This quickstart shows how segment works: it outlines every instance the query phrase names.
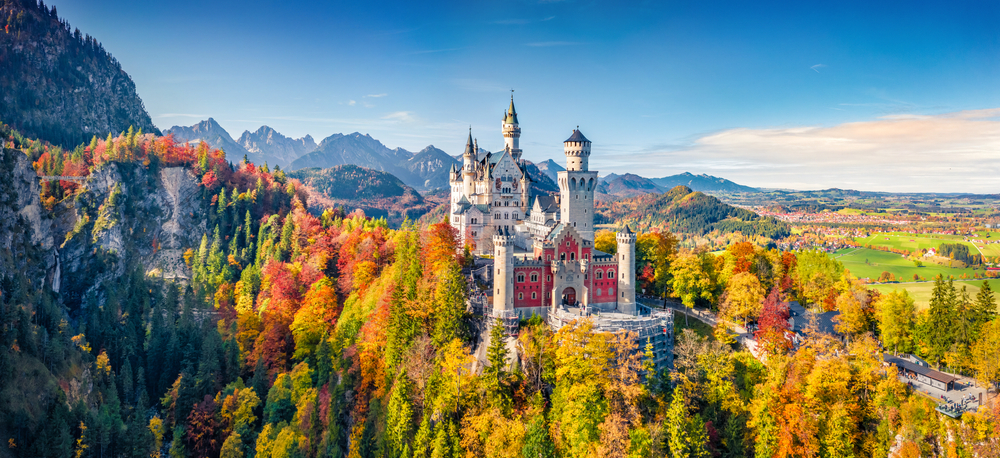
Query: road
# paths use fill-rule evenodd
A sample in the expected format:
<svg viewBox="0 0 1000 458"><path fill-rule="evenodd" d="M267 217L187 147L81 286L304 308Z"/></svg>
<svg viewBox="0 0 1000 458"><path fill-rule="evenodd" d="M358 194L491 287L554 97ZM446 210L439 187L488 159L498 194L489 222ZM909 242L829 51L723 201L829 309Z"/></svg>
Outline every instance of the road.
<svg viewBox="0 0 1000 458"><path fill-rule="evenodd" d="M695 308L691 309L686 308L682 303L667 301L666 306L675 311L702 322L714 328L717 325L719 318L708 310ZM757 343L753 335L740 325L735 323L727 322L729 326L737 335L737 341L742 345L758 360L763 361L763 355L759 354L757 347ZM639 298L641 304L654 309L663 308L664 304L663 299L655 299ZM675 312L674 321L680 319Z"/></svg>

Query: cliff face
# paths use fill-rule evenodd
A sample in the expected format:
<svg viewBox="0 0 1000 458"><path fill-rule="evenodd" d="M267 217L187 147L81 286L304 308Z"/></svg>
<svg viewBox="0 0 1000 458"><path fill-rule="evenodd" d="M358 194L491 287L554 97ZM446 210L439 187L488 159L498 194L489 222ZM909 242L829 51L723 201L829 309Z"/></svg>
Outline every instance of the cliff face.
<svg viewBox="0 0 1000 458"><path fill-rule="evenodd" d="M59 203L51 213L44 209L39 199L39 181L26 156L18 150L4 149L2 159L0 198L0 248L7 256L0 256L0 275L11 275L15 272L24 272L32 282L60 295L71 312L92 300L100 304L103 300L101 286L106 280L123 275L128 266L141 262L148 274L168 278L189 279L190 272L183 259L184 250L197 246L206 229L201 206L201 190L191 172L181 167L146 169L140 165L111 163L104 165L88 177L83 190L76 198Z"/></svg>
<svg viewBox="0 0 1000 458"><path fill-rule="evenodd" d="M149 170L138 165L110 163L95 171L86 181L85 190L73 200L61 203L54 213L64 216L55 222L55 233L61 237L59 251L59 273L63 280L60 292L70 308L92 298L100 300L100 286L105 280L122 275L131 263L140 262L150 275L182 279L190 279L190 273L182 257L187 248L196 247L206 228L201 207L201 194L194 177L186 168L178 167Z"/></svg>
<svg viewBox="0 0 1000 458"><path fill-rule="evenodd" d="M15 127L26 137L43 139L65 147L72 147L89 140L95 135L103 137L110 133L117 134L133 126L146 132L159 133L145 109L132 80L115 59L92 37L82 35L79 30L71 31L69 24L59 19L55 9L37 5L34 0L7 0L0 5L0 28L0 120Z"/></svg>

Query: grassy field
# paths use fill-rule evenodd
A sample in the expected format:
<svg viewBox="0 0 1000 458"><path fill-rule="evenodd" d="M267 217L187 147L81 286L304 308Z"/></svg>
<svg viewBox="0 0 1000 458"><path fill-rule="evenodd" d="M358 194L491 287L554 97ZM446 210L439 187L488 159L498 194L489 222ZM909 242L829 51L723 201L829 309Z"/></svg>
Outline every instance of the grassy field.
<svg viewBox="0 0 1000 458"><path fill-rule="evenodd" d="M918 310L923 309L928 307L934 284L934 282L922 282L920 283L898 284L889 284L871 285L872 288L884 293L890 292L896 290L906 290L910 296L914 298L915 304ZM960 291L963 286L967 287L970 297L974 298L979 291L982 284L982 280L971 280L969 281L955 281L956 288ZM990 288L996 291L1000 286L1000 279L989 279Z"/></svg>
<svg viewBox="0 0 1000 458"><path fill-rule="evenodd" d="M884 246L907 250L914 252L923 249L933 248L937 249L941 243L961 243L969 246L971 253L981 252L984 256L991 257L1000 256L1000 243L992 244L965 242L965 237L956 235L930 234L918 234L895 232L891 233L877 233L865 239L857 240L864 245ZM974 239L988 241L1000 241L1000 233L996 232L979 231Z"/></svg>
<svg viewBox="0 0 1000 458"><path fill-rule="evenodd" d="M897 254L864 248L850 248L837 251L832 256L844 265L857 278L867 278L871 281L877 281L884 270L896 276L899 281L913 281L915 274L927 280L931 280L938 275L953 276L958 280L964 274L971 279L975 273L984 274L984 269L977 270L970 268L953 268L923 261L923 267L917 267L914 261Z"/></svg>

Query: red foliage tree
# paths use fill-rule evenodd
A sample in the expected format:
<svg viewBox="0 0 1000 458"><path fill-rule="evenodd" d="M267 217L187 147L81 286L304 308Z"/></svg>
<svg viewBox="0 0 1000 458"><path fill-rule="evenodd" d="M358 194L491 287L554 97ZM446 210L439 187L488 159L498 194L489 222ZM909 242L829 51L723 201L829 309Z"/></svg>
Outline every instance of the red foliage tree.
<svg viewBox="0 0 1000 458"><path fill-rule="evenodd" d="M780 291L777 287L772 289L767 298L765 299L759 320L759 328L754 335L758 342L759 348L770 354L783 353L791 348L792 344L786 335L789 328L788 320L789 316L788 304L782 300Z"/></svg>
<svg viewBox="0 0 1000 458"><path fill-rule="evenodd" d="M221 446L217 432L220 428L216 416L216 403L210 395L205 395L202 402L197 404L188 416L187 441L193 456L198 457L205 457L218 456Z"/></svg>

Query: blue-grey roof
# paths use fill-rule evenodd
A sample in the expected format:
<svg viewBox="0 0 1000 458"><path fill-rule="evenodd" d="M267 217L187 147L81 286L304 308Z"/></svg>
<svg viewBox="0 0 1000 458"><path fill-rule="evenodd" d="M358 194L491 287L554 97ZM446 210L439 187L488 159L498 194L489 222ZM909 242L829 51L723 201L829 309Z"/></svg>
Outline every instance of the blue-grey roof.
<svg viewBox="0 0 1000 458"><path fill-rule="evenodd" d="M579 129L575 129L571 137L564 141L564 143L571 142L585 142L589 143L590 141L581 133Z"/></svg>

